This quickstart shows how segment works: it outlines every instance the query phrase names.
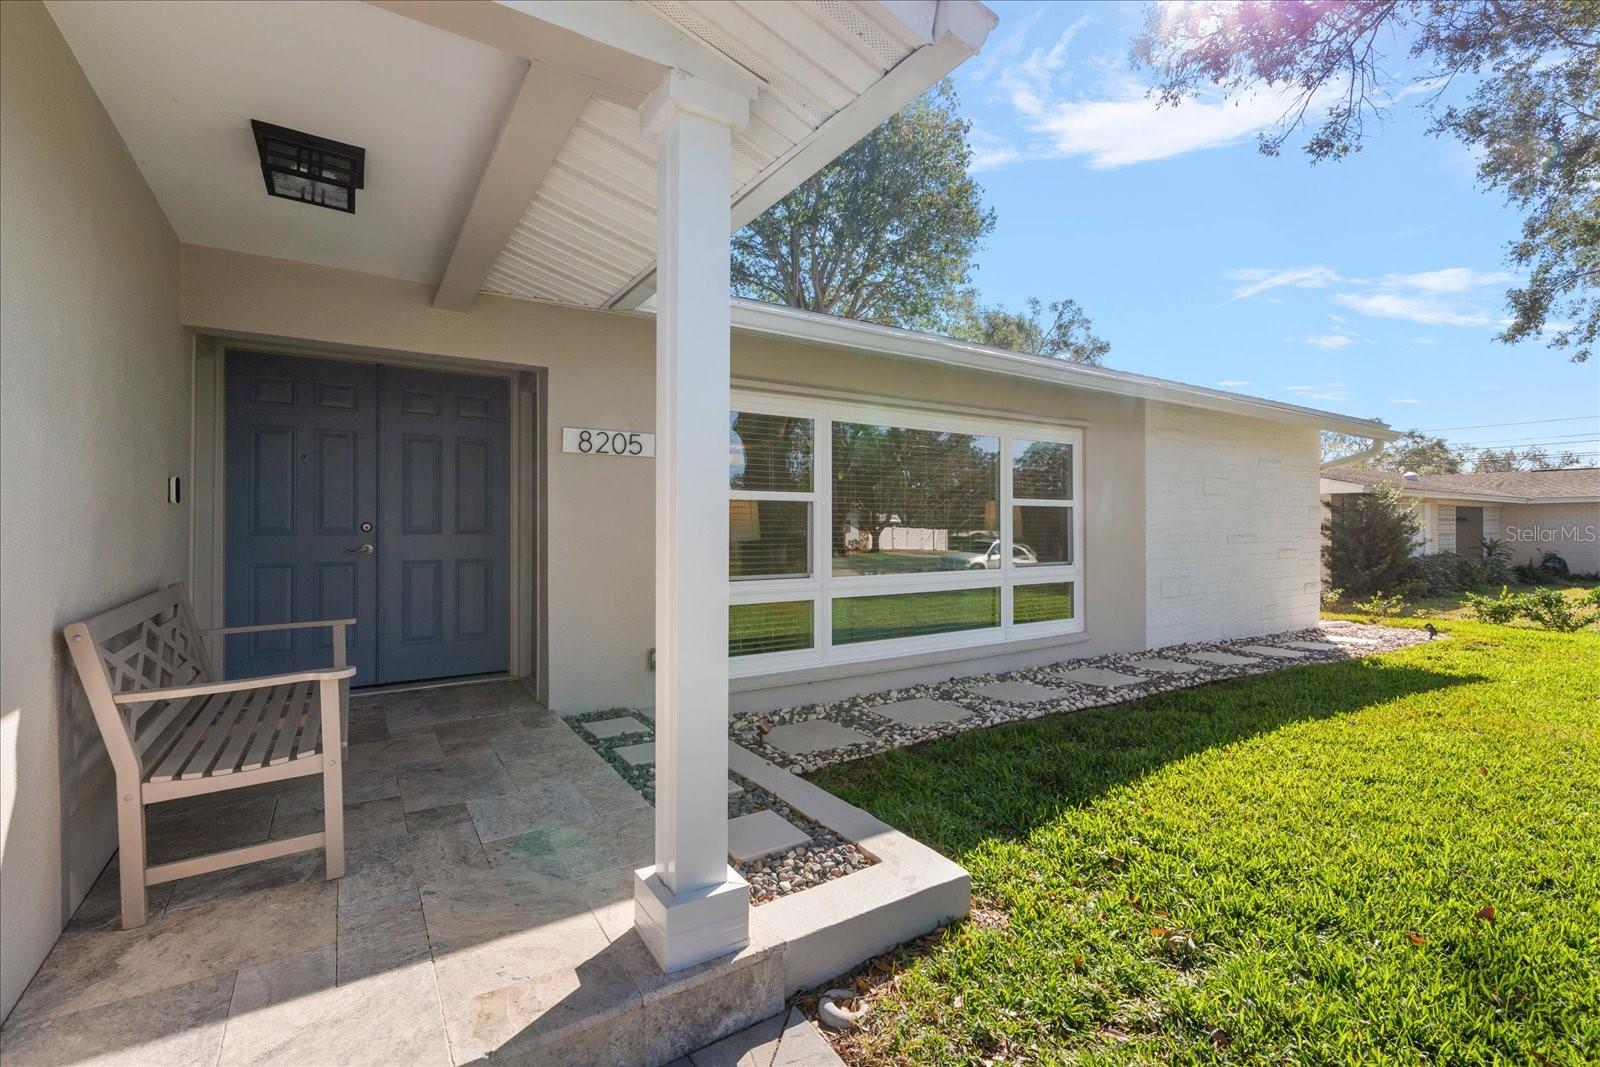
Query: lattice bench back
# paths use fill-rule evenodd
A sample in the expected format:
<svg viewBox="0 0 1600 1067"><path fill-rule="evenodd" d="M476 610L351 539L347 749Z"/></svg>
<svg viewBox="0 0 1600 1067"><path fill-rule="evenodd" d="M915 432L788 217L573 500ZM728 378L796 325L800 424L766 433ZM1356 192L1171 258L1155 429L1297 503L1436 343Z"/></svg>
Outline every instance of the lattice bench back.
<svg viewBox="0 0 1600 1067"><path fill-rule="evenodd" d="M112 695L214 681L211 666L182 583L176 583L85 621L67 626L64 632L78 674L114 763L121 757L135 759L131 736L137 732L137 715L151 705L129 705L131 721L124 719Z"/></svg>

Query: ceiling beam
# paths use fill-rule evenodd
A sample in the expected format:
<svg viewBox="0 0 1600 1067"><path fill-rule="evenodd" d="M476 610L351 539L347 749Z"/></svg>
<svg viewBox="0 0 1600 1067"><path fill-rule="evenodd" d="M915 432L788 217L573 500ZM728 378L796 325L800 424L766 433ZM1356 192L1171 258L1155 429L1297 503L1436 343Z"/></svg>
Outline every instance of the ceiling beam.
<svg viewBox="0 0 1600 1067"><path fill-rule="evenodd" d="M593 81L531 63L518 93L507 115L457 237L456 243L434 296L433 306L452 311L467 311L595 89Z"/></svg>
<svg viewBox="0 0 1600 1067"><path fill-rule="evenodd" d="M525 59L549 69L591 80L595 95L632 109L637 109L663 77L666 68L652 60L622 50L492 0L366 0L374 6Z"/></svg>

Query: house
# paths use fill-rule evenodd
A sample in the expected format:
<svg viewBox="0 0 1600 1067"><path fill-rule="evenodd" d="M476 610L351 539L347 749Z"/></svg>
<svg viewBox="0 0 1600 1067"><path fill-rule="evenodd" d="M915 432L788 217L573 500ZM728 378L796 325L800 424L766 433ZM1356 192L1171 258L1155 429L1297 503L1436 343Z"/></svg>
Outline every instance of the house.
<svg viewBox="0 0 1600 1067"><path fill-rule="evenodd" d="M18 0L1 6L3 51L3 700L3 1010L10 1009L115 847L111 777L60 643L60 627L173 581L187 582L202 626L351 615L356 685L410 685L466 676L519 678L556 712L654 706L656 859L636 882L639 933L666 972L729 952L748 938L745 887L726 862L727 715L910 681L1150 646L1295 629L1318 617L1318 431L1391 439L1382 424L1230 393L728 298L728 236L981 47L996 19L974 0L717 3L137 3ZM242 636L210 650L231 676L282 672L327 650Z"/></svg>
<svg viewBox="0 0 1600 1067"><path fill-rule="evenodd" d="M1337 465L1322 471L1322 498L1330 503L1350 494L1366 492L1381 482L1396 486L1404 497L1413 500L1423 523L1417 553L1454 552L1480 556L1484 539L1503 541L1513 563L1536 562L1550 551L1564 558L1572 574L1600 574L1600 468L1424 475L1383 471L1357 465Z"/></svg>

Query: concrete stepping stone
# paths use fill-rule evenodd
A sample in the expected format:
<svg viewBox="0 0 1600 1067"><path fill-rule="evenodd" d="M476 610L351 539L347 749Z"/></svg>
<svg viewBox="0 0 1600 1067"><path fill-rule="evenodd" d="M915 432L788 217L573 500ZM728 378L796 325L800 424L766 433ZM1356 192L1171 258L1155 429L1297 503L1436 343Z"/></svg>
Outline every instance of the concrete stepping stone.
<svg viewBox="0 0 1600 1067"><path fill-rule="evenodd" d="M1342 647L1334 642L1324 641L1309 640L1305 641L1293 641L1285 642L1285 645L1306 650L1324 652L1339 651Z"/></svg>
<svg viewBox="0 0 1600 1067"><path fill-rule="evenodd" d="M811 840L807 834L775 812L767 810L736 817L728 822L728 847L730 856L737 862L747 862L809 844Z"/></svg>
<svg viewBox="0 0 1600 1067"><path fill-rule="evenodd" d="M727 785L727 796L730 798L737 797L743 793L743 787L729 777Z"/></svg>
<svg viewBox="0 0 1600 1067"><path fill-rule="evenodd" d="M1305 652L1281 647L1257 644L1240 646L1240 651L1275 658L1299 659L1305 657Z"/></svg>
<svg viewBox="0 0 1600 1067"><path fill-rule="evenodd" d="M813 719L806 721L775 726L768 731L765 738L767 744L793 755L803 755L871 741L869 736L827 719Z"/></svg>
<svg viewBox="0 0 1600 1067"><path fill-rule="evenodd" d="M1086 667L1063 671L1058 676L1060 680L1105 688L1111 688L1139 684L1146 680L1137 676L1108 669L1093 667Z"/></svg>
<svg viewBox="0 0 1600 1067"><path fill-rule="evenodd" d="M1213 651L1202 651L1191 653L1183 653L1186 658L1219 665L1241 665L1256 664L1262 661L1258 658Z"/></svg>
<svg viewBox="0 0 1600 1067"><path fill-rule="evenodd" d="M1153 657L1131 661L1125 665L1136 669L1156 673L1179 674L1188 673L1201 668L1196 664Z"/></svg>
<svg viewBox="0 0 1600 1067"><path fill-rule="evenodd" d="M582 727L595 737L602 739L609 739L628 734L649 732L650 728L647 724L631 716L623 716L614 718L582 723Z"/></svg>
<svg viewBox="0 0 1600 1067"><path fill-rule="evenodd" d="M1024 681L1005 681L988 683L973 687L972 691L987 698L1009 703L1034 703L1061 698L1070 695L1065 691L1051 688Z"/></svg>
<svg viewBox="0 0 1600 1067"><path fill-rule="evenodd" d="M655 763L655 742L646 742L617 748L613 750L615 754L631 767L637 767Z"/></svg>
<svg viewBox="0 0 1600 1067"><path fill-rule="evenodd" d="M907 726L918 726L957 722L971 717L972 712L957 705L927 697L923 697L876 706L870 709L873 713Z"/></svg>

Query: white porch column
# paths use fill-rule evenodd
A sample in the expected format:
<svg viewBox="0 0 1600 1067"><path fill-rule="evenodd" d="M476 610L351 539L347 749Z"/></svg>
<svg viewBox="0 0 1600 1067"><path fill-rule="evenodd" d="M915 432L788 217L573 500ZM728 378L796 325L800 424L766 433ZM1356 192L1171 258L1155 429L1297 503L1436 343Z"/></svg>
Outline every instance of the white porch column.
<svg viewBox="0 0 1600 1067"><path fill-rule="evenodd" d="M673 69L647 101L641 113L643 128L657 143L656 576L656 863L636 873L635 914L640 935L668 972L735 951L748 942L748 885L727 863L726 795L728 706L727 591L728 410L730 401L729 236L732 132L748 120L747 98Z"/></svg>

